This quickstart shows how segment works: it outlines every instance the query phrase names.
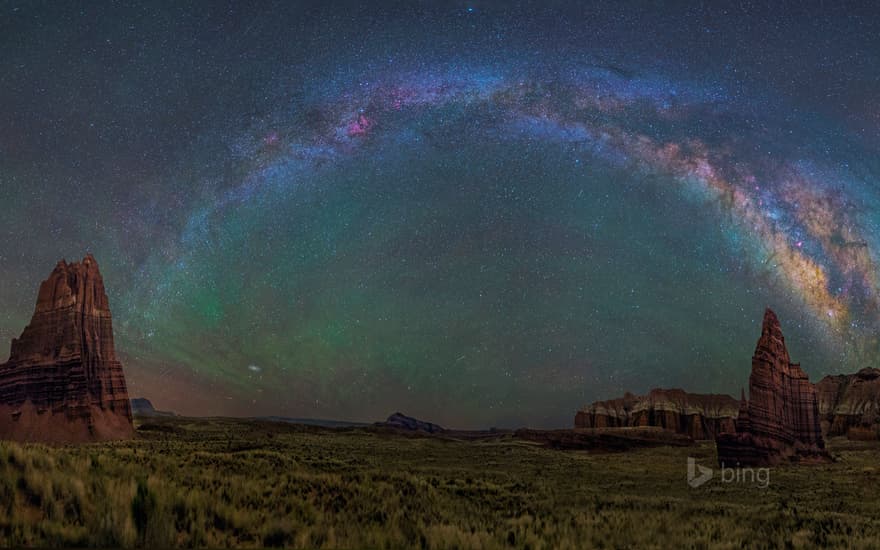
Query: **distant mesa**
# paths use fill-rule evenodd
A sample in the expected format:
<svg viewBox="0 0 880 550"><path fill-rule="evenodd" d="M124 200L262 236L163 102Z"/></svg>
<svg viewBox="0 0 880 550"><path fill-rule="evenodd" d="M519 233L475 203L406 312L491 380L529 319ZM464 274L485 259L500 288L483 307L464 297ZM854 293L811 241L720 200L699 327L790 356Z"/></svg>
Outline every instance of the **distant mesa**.
<svg viewBox="0 0 880 550"><path fill-rule="evenodd" d="M646 395L638 396L628 392L621 398L595 402L581 409L575 416L575 428L659 427L698 440L714 439L717 434L727 431L733 431L735 419L738 413L738 402L732 396L726 395L688 393L680 389L653 389Z"/></svg>
<svg viewBox="0 0 880 550"><path fill-rule="evenodd" d="M819 405L816 390L798 363L791 363L777 315L768 308L764 316L761 336L752 359L752 369L749 381L749 401L743 393L734 431L720 434L716 439L719 463L726 465L761 466L790 462L825 462L830 460L821 431Z"/></svg>
<svg viewBox="0 0 880 550"><path fill-rule="evenodd" d="M390 415L386 421L377 423L376 426L386 428L390 428L407 431L421 432L433 434L443 433L447 431L442 427L436 424L419 420L415 418L404 415L399 412Z"/></svg>
<svg viewBox="0 0 880 550"><path fill-rule="evenodd" d="M145 398L131 398L131 406L133 415L139 415L150 416L155 414L156 410L150 400Z"/></svg>
<svg viewBox="0 0 880 550"><path fill-rule="evenodd" d="M863 439L876 440L880 434L880 368L865 368L854 374L844 375L826 376L815 385L819 402L819 414L823 431L828 437L845 436L851 439Z"/></svg>
<svg viewBox="0 0 880 550"><path fill-rule="evenodd" d="M175 412L156 410L149 399L140 397L142 398L131 398L131 405L133 416L177 416Z"/></svg>
<svg viewBox="0 0 880 550"><path fill-rule="evenodd" d="M9 360L0 366L0 438L22 441L65 442L81 442L129 438L133 435L132 412L122 368L115 355L111 314L98 263L89 254L82 262L68 264L63 260L58 263L48 279L41 284L33 318L19 338L12 341Z"/></svg>

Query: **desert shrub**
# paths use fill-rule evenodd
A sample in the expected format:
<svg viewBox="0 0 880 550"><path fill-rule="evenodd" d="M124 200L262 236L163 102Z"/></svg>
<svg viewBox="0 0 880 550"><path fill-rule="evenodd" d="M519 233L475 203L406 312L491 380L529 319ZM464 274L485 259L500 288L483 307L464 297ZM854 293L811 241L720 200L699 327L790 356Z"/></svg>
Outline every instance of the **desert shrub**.
<svg viewBox="0 0 880 550"><path fill-rule="evenodd" d="M262 544L267 547L284 547L291 546L295 540L296 533L292 525L286 521L271 521L263 531L262 540Z"/></svg>
<svg viewBox="0 0 880 550"><path fill-rule="evenodd" d="M160 490L156 489L151 481L143 478L138 478L136 486L136 491L131 502L131 513L137 533L139 544L146 547L155 548L174 546L177 539L176 523L168 502Z"/></svg>
<svg viewBox="0 0 880 550"><path fill-rule="evenodd" d="M17 494L14 482L10 476L5 475L5 473L0 466L0 518L10 518L15 505L16 495Z"/></svg>
<svg viewBox="0 0 880 550"><path fill-rule="evenodd" d="M142 543L145 541L148 523L150 519L156 512L157 505L155 496L149 488L145 479L142 478L137 481L137 491L132 501L131 507L133 520Z"/></svg>
<svg viewBox="0 0 880 550"><path fill-rule="evenodd" d="M93 512L89 522L91 526L90 546L115 547L133 547L138 540L138 532L134 524L132 513L132 504L136 486L129 480L122 480L102 477L92 481L91 485Z"/></svg>

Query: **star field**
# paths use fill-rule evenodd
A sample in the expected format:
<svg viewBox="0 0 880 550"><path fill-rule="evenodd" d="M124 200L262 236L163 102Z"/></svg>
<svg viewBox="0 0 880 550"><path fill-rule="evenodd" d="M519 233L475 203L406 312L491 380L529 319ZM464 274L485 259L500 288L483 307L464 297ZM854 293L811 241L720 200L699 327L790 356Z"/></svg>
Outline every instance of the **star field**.
<svg viewBox="0 0 880 550"><path fill-rule="evenodd" d="M765 305L779 312L792 354L813 378L878 364L880 326L880 108L878 20L866 9L775 12L747 4L648 11L617 5L498 3L423 5L396 3L357 6L265 3L156 8L122 4L84 9L5 4L0 9L4 49L0 151L0 281L0 339L16 337L30 315L36 286L59 258L94 253L104 271L131 393L186 414L279 415L375 420L397 410L453 426L566 426L582 403L660 386L736 394L747 378L748 362Z"/></svg>

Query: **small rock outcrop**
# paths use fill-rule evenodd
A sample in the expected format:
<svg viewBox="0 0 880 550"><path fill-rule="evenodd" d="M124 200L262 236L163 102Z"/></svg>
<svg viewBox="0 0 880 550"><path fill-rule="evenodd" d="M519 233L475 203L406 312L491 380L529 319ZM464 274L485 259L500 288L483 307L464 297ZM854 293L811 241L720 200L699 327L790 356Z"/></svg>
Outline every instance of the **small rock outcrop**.
<svg viewBox="0 0 880 550"><path fill-rule="evenodd" d="M434 434L447 431L441 426L404 415L401 413L397 412L389 416L385 422L377 423L377 427L390 428L401 430L422 432Z"/></svg>
<svg viewBox="0 0 880 550"><path fill-rule="evenodd" d="M734 422L738 412L738 402L733 397L726 395L688 393L680 389L653 389L647 395L639 396L627 393L621 398L596 402L583 408L575 417L575 428L650 427L660 427L689 437L696 440L705 439L713 439L719 433L733 430Z"/></svg>
<svg viewBox="0 0 880 550"><path fill-rule="evenodd" d="M728 466L761 466L800 461L821 462L830 460L821 432L817 392L798 363L791 363L777 316L768 308L764 316L761 336L752 359L752 369L749 381L749 401L743 394L734 432L720 434L716 439L719 463Z"/></svg>
<svg viewBox="0 0 880 550"><path fill-rule="evenodd" d="M880 432L880 368L865 368L854 374L826 376L815 385L819 402L819 413L823 431L828 437L846 436L852 439L877 439Z"/></svg>
<svg viewBox="0 0 880 550"><path fill-rule="evenodd" d="M0 438L23 441L78 442L128 438L133 434L132 414L122 367L115 355L111 314L98 264L89 254L82 262L68 264L64 261L59 262L48 279L41 284L33 318L19 338L12 341L9 361L0 366Z"/></svg>

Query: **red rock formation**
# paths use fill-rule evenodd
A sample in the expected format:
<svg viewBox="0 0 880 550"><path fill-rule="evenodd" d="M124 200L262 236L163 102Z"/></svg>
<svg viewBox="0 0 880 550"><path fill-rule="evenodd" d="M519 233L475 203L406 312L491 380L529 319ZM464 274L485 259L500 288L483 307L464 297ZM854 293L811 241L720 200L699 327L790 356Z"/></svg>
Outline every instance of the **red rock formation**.
<svg viewBox="0 0 880 550"><path fill-rule="evenodd" d="M779 322L774 312L767 308L763 322L762 333L755 350L749 384L750 401L746 401L744 394L734 433L723 433L716 437L719 463L726 465L771 465L786 461L826 461L830 458L825 449L820 427L818 403L815 389L799 365L790 361Z"/></svg>
<svg viewBox="0 0 880 550"><path fill-rule="evenodd" d="M877 439L880 428L880 369L872 368L865 368L854 374L846 375L827 376L816 384L819 403L819 413L823 431L828 437L845 436L855 439Z"/></svg>
<svg viewBox="0 0 880 550"><path fill-rule="evenodd" d="M728 395L703 394L691 394L679 389L653 389L647 396L637 396L627 392L622 398L596 402L578 412L575 418L575 428L642 427L656 426L697 439L713 439L715 435L724 431L732 431L737 413L738 402Z"/></svg>
<svg viewBox="0 0 880 550"><path fill-rule="evenodd" d="M111 315L98 263L89 255L80 263L59 262L48 279L41 284L34 314L30 323L19 338L12 341L9 362L0 365L0 438L28 441L73 442L126 438L133 434L131 409L122 368L115 355Z"/></svg>

